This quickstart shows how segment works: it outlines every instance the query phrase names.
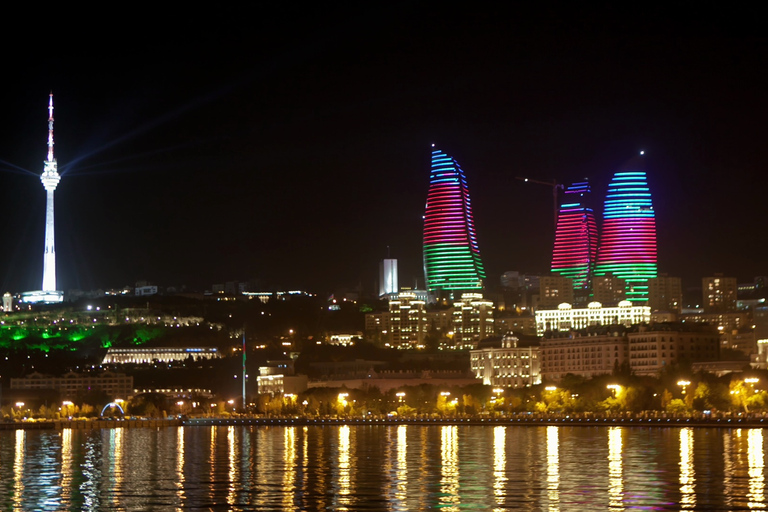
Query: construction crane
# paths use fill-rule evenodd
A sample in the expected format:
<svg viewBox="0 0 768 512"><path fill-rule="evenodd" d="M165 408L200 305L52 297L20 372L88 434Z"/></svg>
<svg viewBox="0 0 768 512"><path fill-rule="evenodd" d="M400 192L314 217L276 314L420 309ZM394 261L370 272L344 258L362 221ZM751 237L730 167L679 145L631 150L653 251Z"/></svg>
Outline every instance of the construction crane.
<svg viewBox="0 0 768 512"><path fill-rule="evenodd" d="M516 179L527 182L548 186L552 188L553 198L554 224L555 231L557 229L558 211L558 189L564 190L564 185L559 183L554 179L550 181L545 181L521 177L516 177Z"/></svg>

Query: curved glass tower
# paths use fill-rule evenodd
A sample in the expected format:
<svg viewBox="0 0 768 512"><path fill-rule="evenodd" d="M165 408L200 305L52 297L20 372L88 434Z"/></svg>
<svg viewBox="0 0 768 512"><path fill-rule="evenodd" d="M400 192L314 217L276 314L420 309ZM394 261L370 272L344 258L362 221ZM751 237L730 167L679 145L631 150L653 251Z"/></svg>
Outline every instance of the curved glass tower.
<svg viewBox="0 0 768 512"><path fill-rule="evenodd" d="M628 300L635 302L645 302L648 298L648 279L657 277L657 248L655 216L645 170L640 156L631 161L620 171L615 173L609 187L605 202L602 232L595 275L611 274L626 281L627 285L626 295Z"/></svg>
<svg viewBox="0 0 768 512"><path fill-rule="evenodd" d="M423 255L426 284L427 290L431 292L473 290L481 289L485 275L480 256L474 225L470 200L464 172L455 160L441 151L433 149L431 162L430 183L424 218L423 245Z"/></svg>
<svg viewBox="0 0 768 512"><path fill-rule="evenodd" d="M558 216L552 260L551 271L564 277L573 278L574 289L588 289L595 264L597 253L597 227L594 212L589 203L589 198L591 191L588 181L571 184L565 191L563 202L560 207Z"/></svg>

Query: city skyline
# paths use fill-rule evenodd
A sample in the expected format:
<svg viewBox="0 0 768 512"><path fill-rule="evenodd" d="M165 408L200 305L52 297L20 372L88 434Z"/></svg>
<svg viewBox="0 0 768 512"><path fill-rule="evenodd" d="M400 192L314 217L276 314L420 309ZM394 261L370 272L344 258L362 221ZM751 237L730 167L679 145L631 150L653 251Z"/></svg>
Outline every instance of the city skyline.
<svg viewBox="0 0 768 512"><path fill-rule="evenodd" d="M745 13L698 10L695 17L656 6L632 13L625 7L547 11L528 7L490 13L439 11L413 5L398 11L364 7L345 13L269 12L247 30L236 30L236 12L218 12L193 38L181 24L142 25L143 40L134 39L135 27L122 21L108 28L72 25L69 32L112 43L84 48L78 38L61 38L53 50L41 55L23 47L9 54L6 66L20 78L0 85L8 106L0 130L0 185L6 220L0 227L3 249L0 286L12 292L39 287L45 195L40 193L40 104L52 89L57 98L57 158L62 179L56 190L57 282L60 290L120 287L143 279L162 284L204 288L214 282L258 278L266 286L302 287L322 291L339 286L374 288L378 262L389 254L398 259L401 286L422 278L421 218L428 186L426 149L433 142L471 171L467 179L489 287L504 270L546 273L554 240L551 193L544 187L515 180L516 175L571 184L589 176L596 197L603 197L613 171L643 148L657 220L659 272L682 277L687 287L718 271L745 281L766 273L761 235L763 169L768 165L764 126L767 40L744 35L761 32L728 26L729 18L751 23Z"/></svg>

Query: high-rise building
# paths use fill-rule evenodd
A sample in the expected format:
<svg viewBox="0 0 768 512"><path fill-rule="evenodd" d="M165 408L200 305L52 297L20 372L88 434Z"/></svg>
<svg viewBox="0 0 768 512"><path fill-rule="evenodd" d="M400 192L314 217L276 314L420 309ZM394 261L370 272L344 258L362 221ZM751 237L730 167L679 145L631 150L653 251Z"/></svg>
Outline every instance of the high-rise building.
<svg viewBox="0 0 768 512"><path fill-rule="evenodd" d="M611 274L626 281L627 289L627 299L632 302L643 303L648 300L648 280L657 276L657 248L655 215L642 158L638 156L630 161L619 171L615 173L608 189L604 209L603 223L595 275L604 275Z"/></svg>
<svg viewBox="0 0 768 512"><path fill-rule="evenodd" d="M381 296L399 293L398 270L397 259L388 259L381 260L379 267L379 296Z"/></svg>
<svg viewBox="0 0 768 512"><path fill-rule="evenodd" d="M539 293L538 308L553 308L563 303L573 304L574 300L574 292L573 279L560 276L554 275L552 276L541 276L539 279Z"/></svg>
<svg viewBox="0 0 768 512"><path fill-rule="evenodd" d="M461 297L461 301L455 302L453 309L453 349L470 349L475 347L480 340L493 335L494 331L494 322L493 313L495 309L493 302L483 298L482 294L474 293L464 293Z"/></svg>
<svg viewBox="0 0 768 512"><path fill-rule="evenodd" d="M661 273L658 277L648 280L649 292L649 300L648 304L652 311L664 311L674 313L680 313L682 310L682 291L681 278L677 277L671 277Z"/></svg>
<svg viewBox="0 0 768 512"><path fill-rule="evenodd" d="M571 185L565 190L564 198L559 210L551 268L552 272L573 279L573 286L577 289L588 289L597 254L597 245L598 241L597 228L594 212L589 202L591 190L588 182L579 182Z"/></svg>
<svg viewBox="0 0 768 512"><path fill-rule="evenodd" d="M56 290L56 269L54 223L54 192L60 180L60 176L57 171L57 162L54 156L54 147L53 128L54 124L52 92L49 96L48 143L48 151L47 158L44 162L44 170L41 176L41 181L46 191L47 196L46 207L45 245L44 252L42 290L22 293L22 299L26 302L62 302L64 293Z"/></svg>
<svg viewBox="0 0 768 512"><path fill-rule="evenodd" d="M446 293L457 297L462 292L482 289L485 274L481 260L475 230L466 179L463 171L456 160L439 150L432 150L430 182L424 218L423 245L423 258L427 290L439 294Z"/></svg>
<svg viewBox="0 0 768 512"><path fill-rule="evenodd" d="M723 274L716 273L711 277L706 277L702 278L702 305L707 312L716 312L735 311L737 302L737 279L734 277L724 277Z"/></svg>
<svg viewBox="0 0 768 512"><path fill-rule="evenodd" d="M592 281L592 300L608 306L614 306L626 299L626 284L624 280L611 276L607 275L605 276L595 276Z"/></svg>

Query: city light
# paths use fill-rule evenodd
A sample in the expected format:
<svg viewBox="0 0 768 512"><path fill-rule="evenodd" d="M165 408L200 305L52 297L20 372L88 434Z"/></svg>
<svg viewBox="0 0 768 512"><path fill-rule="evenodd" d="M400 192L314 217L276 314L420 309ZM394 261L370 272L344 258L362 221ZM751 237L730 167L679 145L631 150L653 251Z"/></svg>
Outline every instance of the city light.
<svg viewBox="0 0 768 512"><path fill-rule="evenodd" d="M615 173L609 187L605 201L602 230L595 275L610 275L625 280L627 300L634 302L645 302L648 298L648 279L657 277L657 252L655 216L645 171L638 169L642 166L640 156L625 169Z"/></svg>
<svg viewBox="0 0 768 512"><path fill-rule="evenodd" d="M592 194L588 181L571 184L564 192L565 197L559 210L551 268L552 272L573 279L573 286L577 289L586 289L589 285L589 279L595 265L598 240L597 226L593 209L588 203L588 197Z"/></svg>
<svg viewBox="0 0 768 512"><path fill-rule="evenodd" d="M465 290L482 288L482 281L486 276L480 257L466 179L463 171L455 159L438 150L433 150L432 155L430 182L424 219L423 244L423 255L427 290Z"/></svg>

